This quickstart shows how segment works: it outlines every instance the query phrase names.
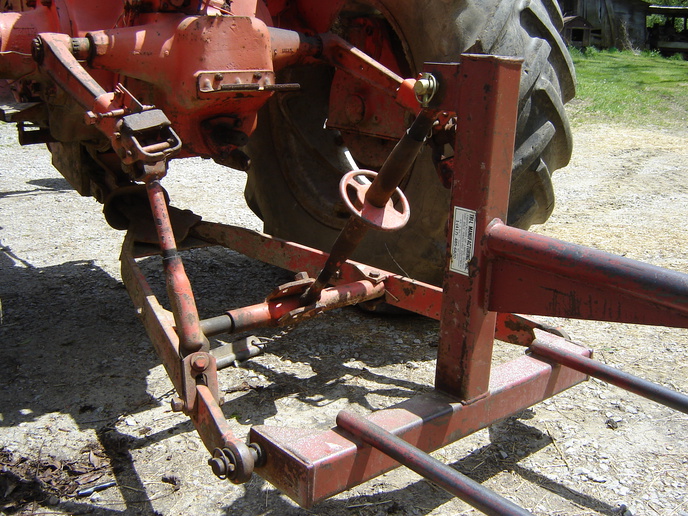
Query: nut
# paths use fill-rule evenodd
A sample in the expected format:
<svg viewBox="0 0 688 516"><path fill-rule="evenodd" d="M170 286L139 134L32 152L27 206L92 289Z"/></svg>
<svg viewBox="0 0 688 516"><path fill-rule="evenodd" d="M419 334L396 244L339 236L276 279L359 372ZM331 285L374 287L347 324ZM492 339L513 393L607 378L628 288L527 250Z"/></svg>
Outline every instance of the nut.
<svg viewBox="0 0 688 516"><path fill-rule="evenodd" d="M207 355L203 353L204 354L199 354L193 357L191 361L191 367L198 371L202 371L206 370L209 364L209 360Z"/></svg>

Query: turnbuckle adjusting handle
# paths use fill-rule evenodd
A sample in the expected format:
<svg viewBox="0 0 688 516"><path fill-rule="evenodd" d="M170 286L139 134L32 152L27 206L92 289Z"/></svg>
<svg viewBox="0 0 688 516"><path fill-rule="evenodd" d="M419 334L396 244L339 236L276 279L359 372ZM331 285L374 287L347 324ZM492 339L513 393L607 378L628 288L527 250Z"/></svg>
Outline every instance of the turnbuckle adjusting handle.
<svg viewBox="0 0 688 516"><path fill-rule="evenodd" d="M378 173L368 170L358 170L349 172L340 180L340 194L346 206L353 216L375 229L388 232L399 230L406 225L410 217L410 209L408 201L400 188L396 188L391 197L383 207L379 207L369 202L366 198L367 193L372 185L368 182L359 182L360 177L375 179ZM398 211L395 206L398 202L402 206Z"/></svg>

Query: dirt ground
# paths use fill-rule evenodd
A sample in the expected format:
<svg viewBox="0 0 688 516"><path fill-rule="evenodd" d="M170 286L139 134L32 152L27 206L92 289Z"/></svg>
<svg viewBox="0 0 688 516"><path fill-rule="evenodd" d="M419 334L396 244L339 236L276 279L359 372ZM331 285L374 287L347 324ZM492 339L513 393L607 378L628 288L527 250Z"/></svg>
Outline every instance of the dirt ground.
<svg viewBox="0 0 688 516"><path fill-rule="evenodd" d="M171 385L158 361L120 281L118 254L123 234L107 227L94 200L79 197L49 164L49 156L40 146L19 148L11 126L0 126L0 466L0 512L9 514L320 515L458 515L478 512L403 467L305 511L295 505L256 475L247 485L235 486L215 478L206 465L207 453L186 417L170 411ZM594 379L435 453L436 457L539 515L688 515L688 417ZM263 356L221 372L221 389L228 393L224 411L238 435L245 436L251 425L263 424L324 429L333 425L336 414L348 406L361 414L396 403L431 387L439 325L416 316L382 318L345 308L287 332L257 332L271 339ZM571 166L556 173L557 207L550 221L535 231L687 273L688 165L688 132L587 124L575 129L575 152ZM663 328L573 321L549 321L562 324L572 338L594 349L599 360L688 394L688 331ZM259 302L275 286L291 279L287 273L224 250L208 249L184 256L204 318L224 309ZM205 218L260 229L259 221L243 206L243 176L200 160L174 166L164 182L175 205L193 209ZM76 491L111 481L116 485L90 495L77 496ZM497 354L500 359L522 352L501 344ZM152 276L160 277L155 259L143 265Z"/></svg>

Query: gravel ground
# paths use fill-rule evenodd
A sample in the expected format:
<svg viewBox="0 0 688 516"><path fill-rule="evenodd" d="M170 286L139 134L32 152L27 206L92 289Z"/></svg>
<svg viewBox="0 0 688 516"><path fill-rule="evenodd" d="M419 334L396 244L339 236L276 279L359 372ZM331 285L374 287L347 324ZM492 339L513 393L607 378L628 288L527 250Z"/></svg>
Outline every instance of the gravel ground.
<svg viewBox="0 0 688 516"><path fill-rule="evenodd" d="M123 234L106 226L96 201L78 196L49 164L49 156L42 147L19 148L11 126L0 127L0 296L0 464L0 512L11 514L191 514L452 515L478 512L402 467L308 510L300 509L259 477L240 487L215 479L206 466L207 453L185 417L170 411L171 385L150 346L119 278L118 254ZM688 515L688 417L598 381L594 379L437 452L435 456L538 515ZM331 426L338 411L348 407L363 413L396 403L431 387L438 334L437 323L414 316L381 318L345 308L287 332L262 332L271 339L265 355L221 373L220 383L229 401L222 409L240 437L253 425L263 424L324 429ZM688 133L592 124L575 129L575 154L570 166L556 174L558 205L550 221L535 231L688 273L685 220L688 216ZM685 330L602 323L548 320L564 327L575 340L595 349L598 359L688 394L688 335ZM292 278L284 272L225 250L209 249L186 254L185 262L196 291L202 316L215 315L223 309L259 302L275 286ZM260 229L260 222L243 205L243 176L200 159L175 164L164 182L176 207L191 208L205 218ZM75 495L76 490L114 480L117 485L83 498ZM155 280L161 278L153 258L142 266ZM499 360L523 352L499 345Z"/></svg>

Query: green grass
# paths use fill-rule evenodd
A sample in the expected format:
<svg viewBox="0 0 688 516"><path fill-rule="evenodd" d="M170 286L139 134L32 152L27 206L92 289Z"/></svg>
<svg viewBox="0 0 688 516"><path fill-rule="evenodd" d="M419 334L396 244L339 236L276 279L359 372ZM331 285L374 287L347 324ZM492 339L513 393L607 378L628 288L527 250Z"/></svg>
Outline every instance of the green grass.
<svg viewBox="0 0 688 516"><path fill-rule="evenodd" d="M635 54L629 51L598 51L590 48L583 52L577 49L570 49L577 73L577 96L569 105L570 118L574 124L596 122L614 122L631 125L651 125L672 128L677 127L688 128L688 61L662 57L653 53Z"/></svg>

